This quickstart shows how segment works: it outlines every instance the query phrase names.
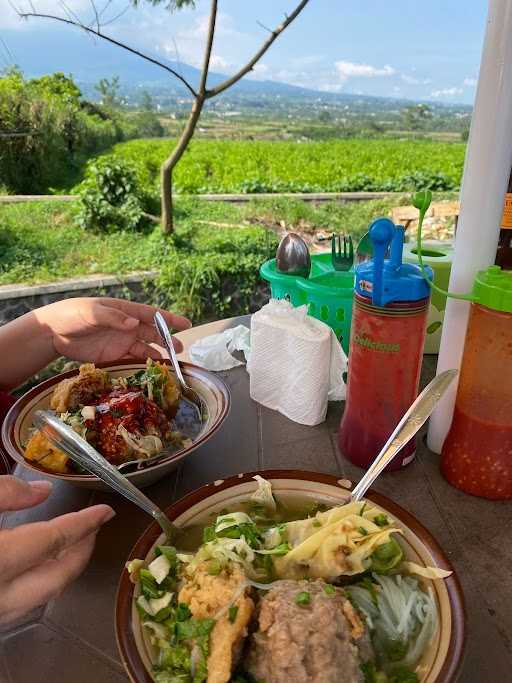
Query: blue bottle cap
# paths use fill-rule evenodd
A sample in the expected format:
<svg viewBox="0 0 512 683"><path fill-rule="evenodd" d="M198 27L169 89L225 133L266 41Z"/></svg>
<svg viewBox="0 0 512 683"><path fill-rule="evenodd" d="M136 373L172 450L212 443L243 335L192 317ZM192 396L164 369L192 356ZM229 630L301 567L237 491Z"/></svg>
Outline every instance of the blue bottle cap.
<svg viewBox="0 0 512 683"><path fill-rule="evenodd" d="M395 225L387 217L375 220L370 227L369 235L373 245L374 258L357 265L355 273L355 291L361 296L371 299L373 306L383 306L392 302L405 302L416 301L429 297L430 293L430 287L422 275L420 267L415 264L403 263L402 257L404 238L404 227ZM433 271L429 266L424 266L429 278L433 280ZM389 259L384 257L390 247Z"/></svg>

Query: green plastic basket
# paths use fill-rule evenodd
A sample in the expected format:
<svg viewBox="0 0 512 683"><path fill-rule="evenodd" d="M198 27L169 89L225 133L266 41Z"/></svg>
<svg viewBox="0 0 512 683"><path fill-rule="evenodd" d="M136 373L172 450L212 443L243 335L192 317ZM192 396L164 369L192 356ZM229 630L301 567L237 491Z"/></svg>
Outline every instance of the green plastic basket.
<svg viewBox="0 0 512 683"><path fill-rule="evenodd" d="M309 279L301 277L283 274L277 271L275 258L263 263L260 269L260 276L271 284L272 297L278 299L286 298L295 306L308 305L308 314L326 323L333 329L343 348L348 355L354 286L354 271L343 272L333 270L330 252L311 256L312 267Z"/></svg>

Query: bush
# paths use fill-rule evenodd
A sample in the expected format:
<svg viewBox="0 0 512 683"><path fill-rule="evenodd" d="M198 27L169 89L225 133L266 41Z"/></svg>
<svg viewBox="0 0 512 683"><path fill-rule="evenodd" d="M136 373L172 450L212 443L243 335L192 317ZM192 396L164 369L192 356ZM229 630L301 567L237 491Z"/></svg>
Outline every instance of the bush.
<svg viewBox="0 0 512 683"><path fill-rule="evenodd" d="M82 228L106 232L112 232L118 230L135 230L141 228L148 222L144 214L148 199L146 194L140 187L135 169L129 164L113 157L107 156L88 164L85 179L78 189L79 195L79 205L76 216L76 221Z"/></svg>
<svg viewBox="0 0 512 683"><path fill-rule="evenodd" d="M153 296L155 304L167 307L188 316L196 323L252 312L262 305L261 294L262 288L258 270L265 260L274 256L278 241L275 234L257 227L232 229L200 229L191 222L187 229L179 231L174 237L174 245L167 239L167 249L160 244L158 248L160 256L161 269Z"/></svg>
<svg viewBox="0 0 512 683"><path fill-rule="evenodd" d="M0 78L0 129L6 135L0 146L0 173L1 183L14 193L44 193L52 187L62 187L69 184L70 177L77 176L85 155L97 152L123 139L114 123L90 112L83 104L80 91L71 78L59 73L37 79L25 80L20 70L12 69Z"/></svg>

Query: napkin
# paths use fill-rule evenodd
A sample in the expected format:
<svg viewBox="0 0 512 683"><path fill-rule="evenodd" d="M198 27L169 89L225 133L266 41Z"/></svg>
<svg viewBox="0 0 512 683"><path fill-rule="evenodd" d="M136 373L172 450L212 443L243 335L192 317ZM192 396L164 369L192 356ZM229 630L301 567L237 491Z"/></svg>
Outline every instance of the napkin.
<svg viewBox="0 0 512 683"><path fill-rule="evenodd" d="M244 364L243 362L232 355L233 351L242 351L247 361L250 351L250 332L248 328L242 325L238 325L237 327L225 330L224 332L208 336L201 339L196 342L190 347L189 352L190 359L196 364L207 369L215 371L227 370Z"/></svg>
<svg viewBox="0 0 512 683"><path fill-rule="evenodd" d="M269 303L251 317L251 353L248 365L251 398L265 406L280 412L292 420L305 425L316 425L325 420L328 400L344 400L346 391L343 375L347 368L347 358L335 334L329 326L307 314L307 306L293 307L288 301L271 299Z"/></svg>

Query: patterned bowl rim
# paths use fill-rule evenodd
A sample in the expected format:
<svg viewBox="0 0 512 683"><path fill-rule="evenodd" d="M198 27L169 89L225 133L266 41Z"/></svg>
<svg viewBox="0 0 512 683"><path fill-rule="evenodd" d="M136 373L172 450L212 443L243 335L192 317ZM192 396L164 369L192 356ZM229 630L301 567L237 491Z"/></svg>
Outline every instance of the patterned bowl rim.
<svg viewBox="0 0 512 683"><path fill-rule="evenodd" d="M384 495L370 490L365 497L392 514L424 545L434 560L436 565L452 572L451 576L442 581L446 589L450 609L451 623L450 640L445 657L434 683L453 683L457 679L462 663L465 643L466 625L466 616L463 592L455 570L441 547L428 530L409 512ZM259 475L269 480L296 480L326 485L338 489L343 488L343 481L332 475L300 470L280 470L276 469L251 472L233 476L207 484L189 493L168 507L166 511L170 519L174 520L208 498L224 490L246 483L253 482L254 476ZM133 683L154 683L139 652L132 625L132 609L134 586L131 582L127 571L123 570L118 587L115 612L116 635L118 647L123 665ZM157 523L152 523L143 533L131 551L128 560L147 557L160 535L161 530Z"/></svg>
<svg viewBox="0 0 512 683"><path fill-rule="evenodd" d="M94 474L65 474L50 472L33 464L25 459L23 454L16 444L15 433L19 419L27 405L48 389L56 385L62 380L78 374L78 369L73 369L54 376L40 383L28 391L15 402L8 412L2 424L1 437L1 442L4 449L16 462L38 473L51 478L76 482L84 482L101 481ZM136 478L142 474L167 466L171 463L182 459L203 444L215 434L221 426L229 413L231 404L231 396L229 388L219 376L205 369L188 362L180 362L180 366L186 379L190 378L198 383L195 387L201 394L200 387L201 382L208 383L220 401L220 407L209 428L196 440L189 446L173 454L152 466L139 470L127 474L127 479ZM114 371L121 371L125 369L137 369L145 367L145 361L135 359L130 361L117 361L96 363L95 367ZM170 361L163 358L160 362L170 366Z"/></svg>

